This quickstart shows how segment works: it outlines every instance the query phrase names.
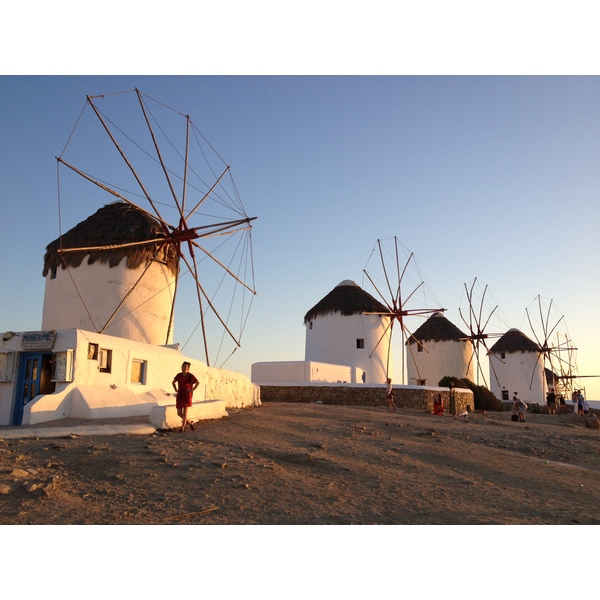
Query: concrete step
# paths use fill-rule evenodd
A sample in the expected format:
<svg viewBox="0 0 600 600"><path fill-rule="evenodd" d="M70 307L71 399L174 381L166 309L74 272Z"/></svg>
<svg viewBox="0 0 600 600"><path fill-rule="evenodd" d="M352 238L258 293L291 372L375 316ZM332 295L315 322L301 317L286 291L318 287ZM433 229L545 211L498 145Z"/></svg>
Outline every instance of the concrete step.
<svg viewBox="0 0 600 600"><path fill-rule="evenodd" d="M194 422L202 420L217 419L229 416L225 407L225 401L221 400L211 400L193 403L188 410L188 420ZM164 406L156 406L151 409L149 421L152 426L159 430L180 428L182 424L182 420L177 413L177 409L175 405L168 405Z"/></svg>

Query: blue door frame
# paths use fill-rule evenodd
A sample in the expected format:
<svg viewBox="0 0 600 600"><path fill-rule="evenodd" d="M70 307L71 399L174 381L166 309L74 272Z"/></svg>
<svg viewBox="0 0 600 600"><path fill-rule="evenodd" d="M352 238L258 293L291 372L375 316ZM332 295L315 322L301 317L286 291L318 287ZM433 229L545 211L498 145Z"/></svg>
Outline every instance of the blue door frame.
<svg viewBox="0 0 600 600"><path fill-rule="evenodd" d="M20 357L20 363L15 400L15 406L13 416L13 425L21 425L24 406L32 400L35 396L39 394L42 371L42 367L43 353L22 353Z"/></svg>

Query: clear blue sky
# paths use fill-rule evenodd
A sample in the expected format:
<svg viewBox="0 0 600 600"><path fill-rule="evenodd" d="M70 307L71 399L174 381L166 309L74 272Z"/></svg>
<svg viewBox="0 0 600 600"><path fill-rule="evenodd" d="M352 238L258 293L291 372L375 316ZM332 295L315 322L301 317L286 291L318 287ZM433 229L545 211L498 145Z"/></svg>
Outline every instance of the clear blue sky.
<svg viewBox="0 0 600 600"><path fill-rule="evenodd" d="M462 328L457 309L464 306L464 284L476 278L487 286L505 327L517 327L530 334L524 312L539 295L553 302L577 348L580 375L600 375L600 318L598 314L600 245L598 226L600 218L600 77L304 76L145 76L99 77L7 76L0 78L1 168L0 189L3 231L0 246L4 258L0 291L0 330L26 330L40 327L43 296L42 259L46 245L58 235L55 155L59 154L83 106L86 96L136 88L189 115L232 168L236 183L249 215L258 217L253 232L257 294L240 350L226 367L249 374L252 362L304 359L303 314L343 279L352 279L369 289L362 272L378 239L396 237L414 253L422 275L450 319ZM600 399L600 378L584 381L590 399Z"/></svg>

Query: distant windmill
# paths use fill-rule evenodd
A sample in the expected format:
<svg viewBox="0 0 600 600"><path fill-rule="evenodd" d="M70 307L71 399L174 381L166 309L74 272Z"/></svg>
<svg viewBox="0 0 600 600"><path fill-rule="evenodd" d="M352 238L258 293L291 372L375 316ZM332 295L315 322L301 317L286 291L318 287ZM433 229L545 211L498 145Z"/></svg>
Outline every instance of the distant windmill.
<svg viewBox="0 0 600 600"><path fill-rule="evenodd" d="M464 285L468 307L466 317L460 307L459 314L462 321L469 329L469 335L463 339L472 341L473 347L473 354L467 366L467 372L473 360L475 360L477 381L478 385L480 375L487 388L487 382L482 364L482 354L490 355L491 351L487 343L488 339L501 337L503 333L489 333L486 331L492 317L498 308L497 304L491 311L487 308L485 302L488 289L488 285L486 284L479 300L475 294L475 288L477 281L476 277L468 288L466 282ZM499 380L492 361L490 362L491 371L497 384L499 385Z"/></svg>
<svg viewBox="0 0 600 600"><path fill-rule="evenodd" d="M562 322L564 328L564 315L557 317L553 300L543 299L539 294L525 310L527 319L534 337L540 347L536 363L541 362L545 370L549 368L552 380L551 385L558 392L567 395L572 391L572 382L578 377L574 374L575 368L575 353L578 348L572 347L572 342L567 333L562 334L556 330ZM533 383L533 371L530 383L530 390Z"/></svg>
<svg viewBox="0 0 600 600"><path fill-rule="evenodd" d="M395 236L384 240L378 239L363 273L387 308L386 312L374 312L369 314L378 314L389 318L389 324L386 330L378 342L374 352L380 344L387 343L387 370L389 374L392 350L394 326L400 330L402 354L402 379L400 383L405 384L405 362L404 351L406 344L406 340L412 338L412 334L408 326L407 319L414 317L423 317L439 312L445 312L445 308L428 308L423 301L427 288L420 274L414 258L414 254L401 244ZM409 352L413 352L410 344L408 344Z"/></svg>

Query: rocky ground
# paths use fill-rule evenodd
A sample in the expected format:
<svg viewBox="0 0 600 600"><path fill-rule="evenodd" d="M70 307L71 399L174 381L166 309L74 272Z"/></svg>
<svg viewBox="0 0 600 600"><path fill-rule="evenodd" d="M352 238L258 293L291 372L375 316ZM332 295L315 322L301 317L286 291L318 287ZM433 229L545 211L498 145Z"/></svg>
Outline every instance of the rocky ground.
<svg viewBox="0 0 600 600"><path fill-rule="evenodd" d="M359 407L267 402L258 408L231 410L228 418L197 423L194 432L165 431L147 435L67 436L60 438L3 439L0 429L0 524L216 524L600 524L600 430L585 427L578 415L527 414L527 423L513 423L508 413L474 413L465 421L403 408L392 414L382 407Z"/></svg>
<svg viewBox="0 0 600 600"><path fill-rule="evenodd" d="M508 413L472 414L465 422L409 409L391 413L382 408L268 403L256 408L230 411L229 418L198 423L194 431L165 431L150 435L80 436L3 440L0 430L0 524L506 524L600 524L600 430L586 428L578 415L528 415L526 423L512 423Z"/></svg>

